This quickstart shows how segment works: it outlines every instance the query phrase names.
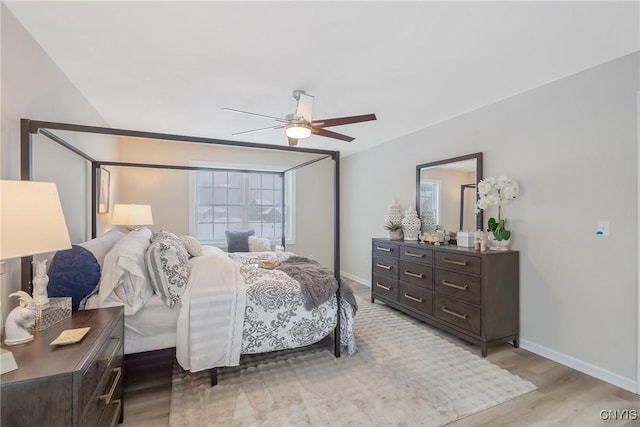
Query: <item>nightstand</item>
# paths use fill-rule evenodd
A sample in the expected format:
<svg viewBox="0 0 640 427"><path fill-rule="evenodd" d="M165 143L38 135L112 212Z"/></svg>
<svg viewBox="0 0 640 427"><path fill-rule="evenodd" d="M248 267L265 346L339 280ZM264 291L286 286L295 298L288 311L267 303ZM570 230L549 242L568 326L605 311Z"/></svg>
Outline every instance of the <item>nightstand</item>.
<svg viewBox="0 0 640 427"><path fill-rule="evenodd" d="M83 310L41 332L34 333L34 341L25 344L10 347L19 369L0 375L0 391L1 399L0 424L4 426L112 426L122 421L122 405L124 345L124 312L122 307ZM50 343L64 330L91 326L90 330L80 343L51 347Z"/></svg>

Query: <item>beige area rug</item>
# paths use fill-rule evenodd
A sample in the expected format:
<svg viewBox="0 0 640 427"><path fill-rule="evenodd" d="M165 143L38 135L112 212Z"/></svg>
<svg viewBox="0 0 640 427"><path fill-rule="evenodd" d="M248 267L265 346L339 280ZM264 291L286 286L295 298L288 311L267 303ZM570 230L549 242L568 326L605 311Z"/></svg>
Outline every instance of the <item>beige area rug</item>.
<svg viewBox="0 0 640 427"><path fill-rule="evenodd" d="M174 369L171 398L170 423L171 427L236 426L375 426L417 425L440 426L522 395L535 389L534 385L439 337L386 308L358 299L360 307L355 319L356 337L358 349L354 356L335 358L332 353L332 340L326 339L315 345L301 349L244 357L239 367L220 369L218 386L209 387L209 372L187 373L178 366Z"/></svg>

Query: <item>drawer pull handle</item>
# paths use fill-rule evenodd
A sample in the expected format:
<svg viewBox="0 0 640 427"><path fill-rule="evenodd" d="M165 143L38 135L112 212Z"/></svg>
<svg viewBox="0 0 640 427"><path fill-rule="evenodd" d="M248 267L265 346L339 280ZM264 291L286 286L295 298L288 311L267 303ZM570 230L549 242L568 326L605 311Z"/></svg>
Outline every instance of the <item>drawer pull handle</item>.
<svg viewBox="0 0 640 427"><path fill-rule="evenodd" d="M468 316L468 314L461 314L456 312L449 309L445 306L443 306L442 309L443 312L450 315L457 317L461 319L466 320Z"/></svg>
<svg viewBox="0 0 640 427"><path fill-rule="evenodd" d="M376 281L376 286L381 288L387 291L391 290L391 287L389 286L382 285L381 283L377 282Z"/></svg>
<svg viewBox="0 0 640 427"><path fill-rule="evenodd" d="M448 287L453 288L458 290L467 291L469 285L465 284L464 285L460 285L450 282L446 280L442 280L442 284Z"/></svg>
<svg viewBox="0 0 640 427"><path fill-rule="evenodd" d="M421 279L425 277L424 276L423 274L419 274L413 273L409 271L405 270L404 273L404 274L409 276L412 277Z"/></svg>
<svg viewBox="0 0 640 427"><path fill-rule="evenodd" d="M463 261L455 260L448 258L443 258L443 262L446 262L444 263L460 266L467 266L468 264L468 262L467 261Z"/></svg>
<svg viewBox="0 0 640 427"><path fill-rule="evenodd" d="M376 263L376 266L380 268L386 269L387 270L391 270L392 267L390 266L385 265L378 263Z"/></svg>
<svg viewBox="0 0 640 427"><path fill-rule="evenodd" d="M110 425L111 427L115 427L118 423L119 416L122 403L120 399L114 401L111 403L117 405L117 408L114 413L114 417Z"/></svg>
<svg viewBox="0 0 640 427"><path fill-rule="evenodd" d="M378 246L376 246L376 249L381 251L390 252L391 252L391 248L387 248Z"/></svg>
<svg viewBox="0 0 640 427"><path fill-rule="evenodd" d="M114 336L110 337L110 339L119 341L118 342L118 343L115 347L113 352L112 353L109 357L102 358L98 360L98 362L106 364L107 366L110 365L113 359L118 352L118 351L120 347L120 342L123 338L120 336Z"/></svg>
<svg viewBox="0 0 640 427"><path fill-rule="evenodd" d="M422 298L417 298L412 296L407 293L404 293L404 297L413 301L420 303L421 303L425 300Z"/></svg>
<svg viewBox="0 0 640 427"><path fill-rule="evenodd" d="M111 400L118 384L121 376L122 374L122 367L117 367L111 371L116 373L116 376L112 384L108 393L103 395L99 395L98 400L103 400L108 404L112 404Z"/></svg>
<svg viewBox="0 0 640 427"><path fill-rule="evenodd" d="M422 254L417 254L410 252L405 252L405 255L411 257L422 258L426 255Z"/></svg>

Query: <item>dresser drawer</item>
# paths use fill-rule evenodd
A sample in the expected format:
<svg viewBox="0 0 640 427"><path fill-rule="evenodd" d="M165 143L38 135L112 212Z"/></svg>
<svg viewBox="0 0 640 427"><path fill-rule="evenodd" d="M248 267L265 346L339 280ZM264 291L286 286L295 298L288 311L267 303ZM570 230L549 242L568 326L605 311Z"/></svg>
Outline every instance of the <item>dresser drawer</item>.
<svg viewBox="0 0 640 427"><path fill-rule="evenodd" d="M480 309L469 304L440 294L436 294L435 299L435 316L440 319L470 331L476 334L480 334L481 320Z"/></svg>
<svg viewBox="0 0 640 427"><path fill-rule="evenodd" d="M114 401L107 405L97 425L99 427L115 427L118 423L122 407L122 401L119 399Z"/></svg>
<svg viewBox="0 0 640 427"><path fill-rule="evenodd" d="M398 258L398 245L393 243L382 242L374 241L372 244L372 254L374 257L377 256L391 257Z"/></svg>
<svg viewBox="0 0 640 427"><path fill-rule="evenodd" d="M123 321L121 318L110 332L108 337L88 365L87 369L82 374L81 398L82 404L82 417L84 425L95 425L108 405L122 394L123 361L124 357L123 346Z"/></svg>
<svg viewBox="0 0 640 427"><path fill-rule="evenodd" d="M423 313L431 315L433 312L433 293L432 291L419 286L412 285L407 283L399 283L399 290L398 301L402 304Z"/></svg>
<svg viewBox="0 0 640 427"><path fill-rule="evenodd" d="M481 270L481 258L473 256L466 255L445 251L435 251L435 265L441 267L458 270L458 271L475 274L480 274Z"/></svg>
<svg viewBox="0 0 640 427"><path fill-rule="evenodd" d="M398 291L398 284L397 280L382 275L374 274L372 282L372 290L373 294L387 298L392 300L397 301Z"/></svg>
<svg viewBox="0 0 640 427"><path fill-rule="evenodd" d="M400 259L406 260L408 261L417 262L429 265L433 264L432 263L432 250L424 248L417 248L405 246L400 246L399 249L400 255Z"/></svg>
<svg viewBox="0 0 640 427"><path fill-rule="evenodd" d="M123 366L119 366L109 369L105 377L109 380L104 383L102 383L98 394L94 396L93 400L87 403L83 419L83 426L105 425L112 426L116 425L119 418L119 412L117 417L112 412L120 409L121 403L119 403L122 395L124 378ZM116 423L112 424L115 417Z"/></svg>
<svg viewBox="0 0 640 427"><path fill-rule="evenodd" d="M401 260L399 263L398 274L398 279L405 282L428 289L433 289L433 270L432 266L413 263Z"/></svg>
<svg viewBox="0 0 640 427"><path fill-rule="evenodd" d="M373 257L372 268L373 273L382 275L393 278L397 278L398 270L398 259L391 258L385 257Z"/></svg>
<svg viewBox="0 0 640 427"><path fill-rule="evenodd" d="M453 296L464 300L474 304L480 304L481 298L481 281L480 277L451 272L444 270L436 269L434 273L435 283L435 290L439 293Z"/></svg>

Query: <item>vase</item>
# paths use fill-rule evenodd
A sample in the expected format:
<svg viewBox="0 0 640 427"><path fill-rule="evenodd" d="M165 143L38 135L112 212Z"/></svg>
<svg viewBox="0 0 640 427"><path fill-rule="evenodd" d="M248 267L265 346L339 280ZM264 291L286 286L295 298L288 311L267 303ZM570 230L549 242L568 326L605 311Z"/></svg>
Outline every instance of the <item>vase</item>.
<svg viewBox="0 0 640 427"><path fill-rule="evenodd" d="M488 237L487 239L489 243L489 248L490 250L501 251L505 251L509 250L509 247L511 242L511 238L504 240L498 241L493 234L494 233L488 232Z"/></svg>
<svg viewBox="0 0 640 427"><path fill-rule="evenodd" d="M391 240L402 240L402 230L388 230L388 238Z"/></svg>
<svg viewBox="0 0 640 427"><path fill-rule="evenodd" d="M398 202L396 198L393 198L391 205L388 206L388 211L385 217L385 225L391 223L397 224L401 224L401 222L404 216L403 214L401 205Z"/></svg>
<svg viewBox="0 0 640 427"><path fill-rule="evenodd" d="M404 240L413 240L417 241L420 231L421 222L419 218L415 209L408 209L405 213L402 223L404 236Z"/></svg>
<svg viewBox="0 0 640 427"><path fill-rule="evenodd" d="M427 232L432 232L436 231L437 226L433 212L431 209L427 209L421 212L421 224L422 222L421 230Z"/></svg>

